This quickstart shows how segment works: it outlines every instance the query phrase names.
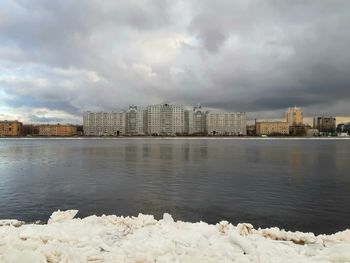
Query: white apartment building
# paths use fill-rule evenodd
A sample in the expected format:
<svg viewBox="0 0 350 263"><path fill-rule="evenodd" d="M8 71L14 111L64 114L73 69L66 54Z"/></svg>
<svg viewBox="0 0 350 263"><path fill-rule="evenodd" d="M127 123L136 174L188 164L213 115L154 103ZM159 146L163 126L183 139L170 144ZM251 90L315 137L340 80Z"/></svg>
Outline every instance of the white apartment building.
<svg viewBox="0 0 350 263"><path fill-rule="evenodd" d="M149 105L147 108L148 135L169 135L186 134L188 129L188 125L186 123L186 110L184 106L180 105L173 105L166 103L155 105Z"/></svg>
<svg viewBox="0 0 350 263"><path fill-rule="evenodd" d="M232 112L213 112L206 115L206 127L208 135L246 135L246 116L245 112L240 112L236 113Z"/></svg>
<svg viewBox="0 0 350 263"><path fill-rule="evenodd" d="M83 127L85 136L113 136L124 135L126 131L125 128L126 116L125 112L91 112L89 111L84 113L83 118Z"/></svg>
<svg viewBox="0 0 350 263"><path fill-rule="evenodd" d="M204 112L199 104L193 108L193 110L188 112L188 134L191 135L207 135L206 119L207 117L208 112Z"/></svg>
<svg viewBox="0 0 350 263"><path fill-rule="evenodd" d="M148 133L147 128L147 110L144 108L139 108L136 106L132 105L126 113L126 134L131 135L145 135Z"/></svg>

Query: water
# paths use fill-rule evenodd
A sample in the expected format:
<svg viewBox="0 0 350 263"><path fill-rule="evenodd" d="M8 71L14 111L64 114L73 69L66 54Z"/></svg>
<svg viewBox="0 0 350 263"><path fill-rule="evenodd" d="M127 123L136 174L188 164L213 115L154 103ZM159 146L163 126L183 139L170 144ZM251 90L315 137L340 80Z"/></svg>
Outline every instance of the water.
<svg viewBox="0 0 350 263"><path fill-rule="evenodd" d="M79 209L79 216L98 214L136 215L141 212L161 218L164 211L172 214L175 219L195 222L200 220L212 223L227 220L235 224L242 222L250 222L256 227L267 227L276 226L290 230L311 231L317 233L331 233L350 228L350 140L304 140L198 139L0 139L0 218L15 218L29 222L37 220L46 221L53 211L59 209Z"/></svg>

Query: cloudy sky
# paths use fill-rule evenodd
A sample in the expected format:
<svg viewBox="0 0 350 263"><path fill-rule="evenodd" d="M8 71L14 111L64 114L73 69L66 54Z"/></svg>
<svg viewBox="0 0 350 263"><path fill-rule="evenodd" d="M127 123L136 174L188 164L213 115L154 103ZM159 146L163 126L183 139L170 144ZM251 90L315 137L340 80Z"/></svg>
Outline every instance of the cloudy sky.
<svg viewBox="0 0 350 263"><path fill-rule="evenodd" d="M187 105L201 103L204 107L224 110L247 111L250 118L277 118L283 115L287 107L296 105L303 108L306 115L327 114L338 116L350 116L350 0L344 0L178 0L130 0L126 1L104 0L2 0L0 4L0 119L16 118L26 122L81 122L83 110L118 110L127 108L129 104L146 105L166 101Z"/></svg>

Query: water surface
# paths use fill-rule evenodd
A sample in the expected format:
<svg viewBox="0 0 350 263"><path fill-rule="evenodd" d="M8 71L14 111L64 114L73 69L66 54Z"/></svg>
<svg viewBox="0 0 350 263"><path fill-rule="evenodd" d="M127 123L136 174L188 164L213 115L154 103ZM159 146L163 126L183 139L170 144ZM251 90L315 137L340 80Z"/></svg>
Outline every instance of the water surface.
<svg viewBox="0 0 350 263"><path fill-rule="evenodd" d="M79 216L99 214L136 215L140 213L152 214L159 219L165 211L171 214L176 219L196 222L200 220L212 223L227 220L235 224L242 222L250 222L256 227L265 227L276 226L290 230L311 231L317 233L329 233L350 228L350 140L323 140L301 139L295 140L279 139L275 140L231 139L116 139L0 139L0 218L15 218L27 221L46 220L53 211L59 209L79 209Z"/></svg>

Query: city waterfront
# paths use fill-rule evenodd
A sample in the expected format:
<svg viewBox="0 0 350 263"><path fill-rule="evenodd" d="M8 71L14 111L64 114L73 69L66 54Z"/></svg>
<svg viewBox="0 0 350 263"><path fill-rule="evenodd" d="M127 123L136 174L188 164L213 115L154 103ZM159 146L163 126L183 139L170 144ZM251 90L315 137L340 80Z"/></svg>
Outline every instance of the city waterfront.
<svg viewBox="0 0 350 263"><path fill-rule="evenodd" d="M348 167L350 139L248 139L244 138L216 139L201 138L195 139L143 139L94 139L90 139L0 139L0 218L14 218L27 221L46 220L52 212L58 209L79 209L79 216L99 214L136 215L140 213L152 214L159 218L166 212L172 214L175 219L194 222L202 220L211 223L227 220L235 224L243 222L250 222L256 227L266 227L277 226L288 230L311 231L315 233L332 233L349 228L350 182Z"/></svg>

